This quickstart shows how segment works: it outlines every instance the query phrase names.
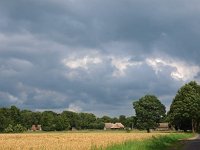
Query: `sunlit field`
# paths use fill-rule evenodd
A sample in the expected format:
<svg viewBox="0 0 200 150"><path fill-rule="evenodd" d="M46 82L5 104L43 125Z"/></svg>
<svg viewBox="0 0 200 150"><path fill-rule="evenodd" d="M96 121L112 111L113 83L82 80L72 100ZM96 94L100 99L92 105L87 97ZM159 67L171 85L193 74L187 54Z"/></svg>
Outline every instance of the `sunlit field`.
<svg viewBox="0 0 200 150"><path fill-rule="evenodd" d="M112 144L121 143L128 140L141 140L150 138L153 136L162 135L168 133L137 133L131 132L133 133L127 133L125 131L121 132L103 132L73 133L69 132L53 133L38 133L16 134L0 134L0 149L7 150L23 150L27 149L36 150L40 149L45 150L55 149L56 150L89 150L93 147L105 147Z"/></svg>

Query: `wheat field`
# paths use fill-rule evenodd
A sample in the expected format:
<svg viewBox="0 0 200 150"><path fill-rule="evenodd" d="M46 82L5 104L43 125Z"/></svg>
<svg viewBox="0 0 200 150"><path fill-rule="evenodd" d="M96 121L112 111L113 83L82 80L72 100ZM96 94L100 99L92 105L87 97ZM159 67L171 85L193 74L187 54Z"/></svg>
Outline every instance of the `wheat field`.
<svg viewBox="0 0 200 150"><path fill-rule="evenodd" d="M96 132L82 133L73 133L67 132L65 133L38 133L16 134L0 134L0 149L3 150L90 150L93 146L100 147L105 147L111 144L118 143L122 143L123 141L130 140L141 140L145 139L150 138L153 136L162 135L166 133L140 133L110 132L104 132L100 133Z"/></svg>

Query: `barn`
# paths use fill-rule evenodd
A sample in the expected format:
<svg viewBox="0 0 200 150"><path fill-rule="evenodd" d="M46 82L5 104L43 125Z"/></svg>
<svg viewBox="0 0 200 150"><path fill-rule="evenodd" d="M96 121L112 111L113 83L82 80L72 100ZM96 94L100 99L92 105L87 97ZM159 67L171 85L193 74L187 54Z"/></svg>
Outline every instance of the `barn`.
<svg viewBox="0 0 200 150"><path fill-rule="evenodd" d="M159 123L159 125L157 129L155 130L162 131L166 131L171 130L169 123Z"/></svg>
<svg viewBox="0 0 200 150"><path fill-rule="evenodd" d="M34 131L41 131L42 129L41 125L32 125L31 130Z"/></svg>
<svg viewBox="0 0 200 150"><path fill-rule="evenodd" d="M115 129L124 129L124 125L121 123L105 123L104 130Z"/></svg>

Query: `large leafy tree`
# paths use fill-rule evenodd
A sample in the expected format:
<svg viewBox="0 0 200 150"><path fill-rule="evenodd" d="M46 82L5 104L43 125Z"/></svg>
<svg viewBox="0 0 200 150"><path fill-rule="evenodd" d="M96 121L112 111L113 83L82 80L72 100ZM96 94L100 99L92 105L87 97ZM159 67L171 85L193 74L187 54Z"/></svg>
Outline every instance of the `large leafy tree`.
<svg viewBox="0 0 200 150"><path fill-rule="evenodd" d="M76 129L80 129L80 118L78 114L78 113L70 111L63 111L61 114L62 118L64 118L68 120L70 125L70 129L71 128L75 127Z"/></svg>
<svg viewBox="0 0 200 150"><path fill-rule="evenodd" d="M150 133L150 129L154 129L159 126L158 125L158 124L162 118L165 114L165 106L160 102L156 96L152 95L145 95L145 96L139 99L139 101L133 102L133 107L134 107L137 119L137 127L140 129L146 129L148 133L149 131Z"/></svg>
<svg viewBox="0 0 200 150"><path fill-rule="evenodd" d="M49 111L44 111L43 113L42 111L41 117L41 121L42 129L45 131L53 131L57 129L55 129L56 127L55 119L57 115L55 112Z"/></svg>
<svg viewBox="0 0 200 150"><path fill-rule="evenodd" d="M21 116L20 111L17 107L13 106L9 107L11 108L0 108L0 132L5 131L3 130L9 126L9 124L14 126L21 123L20 120L21 122Z"/></svg>
<svg viewBox="0 0 200 150"><path fill-rule="evenodd" d="M81 129L87 129L92 128L92 125L91 124L95 123L96 119L96 116L94 114L90 113L79 113L79 117L80 119L79 120Z"/></svg>
<svg viewBox="0 0 200 150"><path fill-rule="evenodd" d="M193 133L194 132L197 131L198 125L199 127L200 113L200 85L199 85L194 81L192 81L187 84L186 84L179 89L170 107L169 116L170 119L172 124L178 129L181 129L186 130L192 128Z"/></svg>
<svg viewBox="0 0 200 150"><path fill-rule="evenodd" d="M58 131L68 130L70 126L68 119L59 114L54 117L54 121L53 122L55 126L54 127L55 130Z"/></svg>
<svg viewBox="0 0 200 150"><path fill-rule="evenodd" d="M22 110L21 113L21 118L22 118L20 123L25 127L28 129L30 129L32 125L39 125L41 123L41 119L42 113L40 112L33 112L29 110Z"/></svg>
<svg viewBox="0 0 200 150"><path fill-rule="evenodd" d="M119 122L122 123L126 128L127 126L127 119L125 115L120 115L119 118Z"/></svg>
<svg viewBox="0 0 200 150"><path fill-rule="evenodd" d="M101 118L104 123L107 123L112 122L112 118L108 116L104 116Z"/></svg>
<svg viewBox="0 0 200 150"><path fill-rule="evenodd" d="M21 118L20 109L15 106L11 106L10 109L10 117L14 122L15 125L20 123L21 122Z"/></svg>

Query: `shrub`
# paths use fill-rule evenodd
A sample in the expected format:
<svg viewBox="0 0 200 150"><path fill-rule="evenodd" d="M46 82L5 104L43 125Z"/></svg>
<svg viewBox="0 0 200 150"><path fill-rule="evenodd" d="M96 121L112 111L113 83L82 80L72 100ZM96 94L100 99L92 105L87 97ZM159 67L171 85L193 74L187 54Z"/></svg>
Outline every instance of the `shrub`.
<svg viewBox="0 0 200 150"><path fill-rule="evenodd" d="M10 123L7 128L5 128L4 132L9 133L13 133L14 132L13 127Z"/></svg>
<svg viewBox="0 0 200 150"><path fill-rule="evenodd" d="M18 125L14 126L10 124L8 126L4 131L6 133L21 133L27 130L26 129L26 128L21 125L22 124L16 124Z"/></svg>
<svg viewBox="0 0 200 150"><path fill-rule="evenodd" d="M16 124L18 125L14 126L14 128L13 128L15 133L21 133L27 131L25 130L27 129L20 124Z"/></svg>

